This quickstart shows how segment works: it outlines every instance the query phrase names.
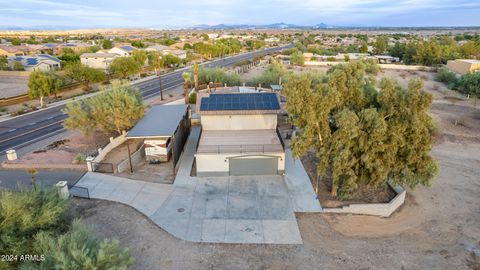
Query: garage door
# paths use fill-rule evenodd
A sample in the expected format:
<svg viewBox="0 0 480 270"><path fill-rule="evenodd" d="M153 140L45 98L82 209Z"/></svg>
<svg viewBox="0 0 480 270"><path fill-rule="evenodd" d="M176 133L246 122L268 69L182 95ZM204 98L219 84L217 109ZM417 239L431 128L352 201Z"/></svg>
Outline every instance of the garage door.
<svg viewBox="0 0 480 270"><path fill-rule="evenodd" d="M278 174L278 157L261 157L253 158L234 158L230 159L229 166L230 175L271 175Z"/></svg>

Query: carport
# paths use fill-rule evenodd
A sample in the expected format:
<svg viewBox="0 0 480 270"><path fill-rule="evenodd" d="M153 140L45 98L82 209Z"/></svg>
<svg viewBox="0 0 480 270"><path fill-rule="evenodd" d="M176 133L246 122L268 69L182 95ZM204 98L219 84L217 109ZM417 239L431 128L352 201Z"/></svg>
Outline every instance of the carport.
<svg viewBox="0 0 480 270"><path fill-rule="evenodd" d="M132 159L140 158L130 152L129 140L136 139L144 139L143 149L146 160L153 163L160 162L168 162L172 157L173 161L173 174L177 173L175 169L191 129L190 116L190 107L187 105L154 105L147 111L145 116L126 134L130 167L130 171L133 172Z"/></svg>

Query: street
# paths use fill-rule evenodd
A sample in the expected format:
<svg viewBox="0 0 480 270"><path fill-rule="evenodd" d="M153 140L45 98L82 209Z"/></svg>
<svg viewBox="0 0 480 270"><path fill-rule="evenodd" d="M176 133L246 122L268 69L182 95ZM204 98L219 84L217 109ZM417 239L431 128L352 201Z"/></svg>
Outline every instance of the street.
<svg viewBox="0 0 480 270"><path fill-rule="evenodd" d="M0 123L0 153L4 154L7 149L20 149L33 143L38 142L51 136L64 132L63 121L67 116L62 110L67 106L63 104L31 113L8 120L4 121ZM212 61L207 63L199 64L204 67L226 67L234 65L236 63L281 50L294 46L290 44L285 46L272 48L246 53ZM190 71L190 67L185 67L161 76L163 92L168 95L177 86L183 84L182 72ZM138 88L145 100L160 94L160 88L158 76L148 80L131 84Z"/></svg>

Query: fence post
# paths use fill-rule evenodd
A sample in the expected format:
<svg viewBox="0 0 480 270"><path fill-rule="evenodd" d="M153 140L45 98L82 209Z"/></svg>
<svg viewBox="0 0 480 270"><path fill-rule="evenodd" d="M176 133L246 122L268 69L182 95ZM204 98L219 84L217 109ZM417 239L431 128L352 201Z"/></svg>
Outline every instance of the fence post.
<svg viewBox="0 0 480 270"><path fill-rule="evenodd" d="M93 163L94 157L90 156L89 155L86 159L87 166L87 170L90 172L94 171L93 168L92 161Z"/></svg>
<svg viewBox="0 0 480 270"><path fill-rule="evenodd" d="M56 187L60 197L64 199L66 199L70 197L70 195L67 184L67 181L60 181L54 186Z"/></svg>

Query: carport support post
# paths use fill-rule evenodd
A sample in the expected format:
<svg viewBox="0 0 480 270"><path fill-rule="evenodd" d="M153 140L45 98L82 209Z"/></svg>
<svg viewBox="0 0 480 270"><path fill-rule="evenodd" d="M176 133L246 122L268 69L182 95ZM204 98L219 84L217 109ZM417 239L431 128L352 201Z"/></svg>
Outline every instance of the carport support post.
<svg viewBox="0 0 480 270"><path fill-rule="evenodd" d="M176 173L175 169L176 165L175 156L175 133L172 137L172 153L173 163L172 161L173 167L173 174L174 178L176 177Z"/></svg>
<svg viewBox="0 0 480 270"><path fill-rule="evenodd" d="M128 138L127 140L127 146L128 156L130 168L131 173L133 173L133 168L131 158L130 145Z"/></svg>

